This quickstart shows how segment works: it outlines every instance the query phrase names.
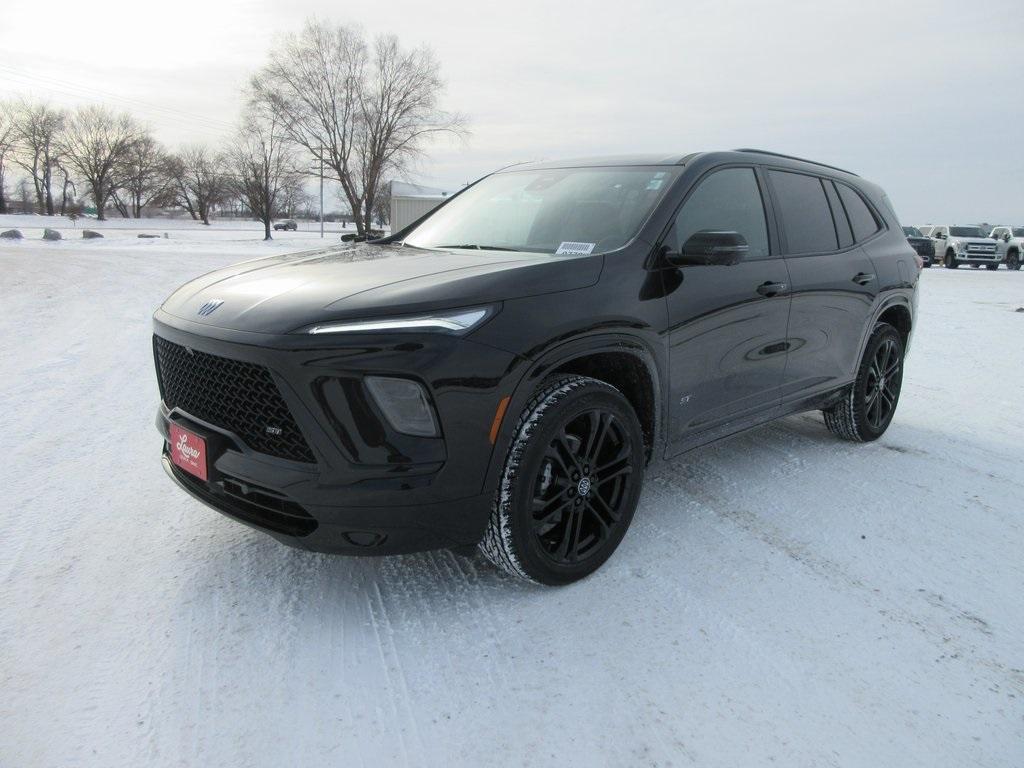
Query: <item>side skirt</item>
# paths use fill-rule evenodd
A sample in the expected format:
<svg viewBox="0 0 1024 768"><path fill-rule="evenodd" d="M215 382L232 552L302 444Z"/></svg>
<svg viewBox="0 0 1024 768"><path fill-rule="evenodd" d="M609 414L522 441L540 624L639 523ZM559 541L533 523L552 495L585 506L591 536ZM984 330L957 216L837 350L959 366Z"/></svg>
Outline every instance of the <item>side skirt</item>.
<svg viewBox="0 0 1024 768"><path fill-rule="evenodd" d="M851 382L847 382L841 386L823 393L818 393L808 397L799 397L783 403L777 407L753 416L718 426L713 429L691 435L675 443L666 445L664 459L667 460L779 419L804 412L825 409L841 400Z"/></svg>

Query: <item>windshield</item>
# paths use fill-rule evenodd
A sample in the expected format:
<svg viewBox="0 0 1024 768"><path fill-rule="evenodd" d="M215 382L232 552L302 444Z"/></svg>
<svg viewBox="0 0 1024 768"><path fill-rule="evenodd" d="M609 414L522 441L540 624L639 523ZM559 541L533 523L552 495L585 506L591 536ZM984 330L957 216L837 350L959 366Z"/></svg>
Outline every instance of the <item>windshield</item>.
<svg viewBox="0 0 1024 768"><path fill-rule="evenodd" d="M956 237L977 237L984 238L988 236L984 233L983 233L980 227L950 227L950 235Z"/></svg>
<svg viewBox="0 0 1024 768"><path fill-rule="evenodd" d="M902 228L905 236L910 237L923 237L922 233L915 227L910 226L906 226Z"/></svg>
<svg viewBox="0 0 1024 768"><path fill-rule="evenodd" d="M678 174L678 169L669 167L640 168L600 167L503 172L487 177L461 194L431 216L405 238L405 244L417 247L523 251L551 254L600 254L620 248L632 239Z"/></svg>

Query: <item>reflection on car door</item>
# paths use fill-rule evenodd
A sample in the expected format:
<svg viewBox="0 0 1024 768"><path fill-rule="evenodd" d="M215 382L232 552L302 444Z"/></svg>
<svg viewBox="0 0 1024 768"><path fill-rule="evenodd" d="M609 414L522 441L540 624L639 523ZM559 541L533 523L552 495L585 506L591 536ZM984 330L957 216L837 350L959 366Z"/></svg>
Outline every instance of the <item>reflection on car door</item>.
<svg viewBox="0 0 1024 768"><path fill-rule="evenodd" d="M853 378L859 362L864 329L875 303L879 282L870 258L856 242L864 240L879 229L878 220L853 188L815 176L794 172L773 170L768 173L783 232L784 251L792 283L792 301L788 333L789 350L783 388L783 401L795 400L835 388Z"/></svg>
<svg viewBox="0 0 1024 768"><path fill-rule="evenodd" d="M756 173L751 167L731 167L711 172L701 180L679 210L663 247L678 252L689 237L703 230L737 232L745 238L750 248L745 258L733 265L667 266L662 273L668 302L671 388L669 454L676 453L697 442L739 429L745 418L768 419L776 414L786 357L786 330L789 308L789 278L784 260L771 253L762 189Z"/></svg>

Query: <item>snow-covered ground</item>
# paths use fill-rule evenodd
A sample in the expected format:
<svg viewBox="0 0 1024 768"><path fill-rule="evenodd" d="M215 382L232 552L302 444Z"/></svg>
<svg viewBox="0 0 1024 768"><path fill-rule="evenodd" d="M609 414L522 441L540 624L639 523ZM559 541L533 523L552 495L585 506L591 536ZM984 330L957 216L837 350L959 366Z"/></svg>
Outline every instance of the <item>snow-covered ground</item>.
<svg viewBox="0 0 1024 768"><path fill-rule="evenodd" d="M810 414L788 419L671 462L650 475L633 527L613 559L596 576L566 589L533 588L508 579L477 560L440 552L388 559L344 559L294 551L204 508L173 487L160 469L148 316L168 292L193 275L236 260L321 243L311 231L260 243L258 234L215 227L164 240L119 239L0 243L0 767L417 765L726 766L1024 766L1024 343L1024 273L932 269L923 275L920 321L895 422L881 441L867 446L838 442Z"/></svg>
<svg viewBox="0 0 1024 768"><path fill-rule="evenodd" d="M251 237L249 233L263 231L263 224L258 221L236 219L228 220L214 219L211 225L205 225L188 217L128 219L116 218L100 221L90 217L81 217L73 221L68 217L6 214L0 216L0 232L17 228L26 240L41 240L45 227L60 231L63 239L81 240L83 231L87 229L101 233L105 239L138 239L139 233L177 240L209 242ZM320 227L318 222L298 220L296 232L279 231L273 234L284 241L308 238L313 235L319 237ZM342 223L326 222L324 228L327 236L337 240L340 234L355 232L354 224L348 224L346 229Z"/></svg>

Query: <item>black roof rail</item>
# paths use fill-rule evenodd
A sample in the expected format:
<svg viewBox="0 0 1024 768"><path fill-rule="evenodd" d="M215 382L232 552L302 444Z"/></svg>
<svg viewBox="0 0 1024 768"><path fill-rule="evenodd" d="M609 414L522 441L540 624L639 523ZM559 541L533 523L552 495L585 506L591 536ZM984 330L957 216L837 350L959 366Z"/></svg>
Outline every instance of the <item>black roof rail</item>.
<svg viewBox="0 0 1024 768"><path fill-rule="evenodd" d="M838 171L854 176L860 176L852 171L823 163L781 153L751 148L739 148L734 150L735 152L754 153L783 158L793 160L823 167Z"/></svg>

